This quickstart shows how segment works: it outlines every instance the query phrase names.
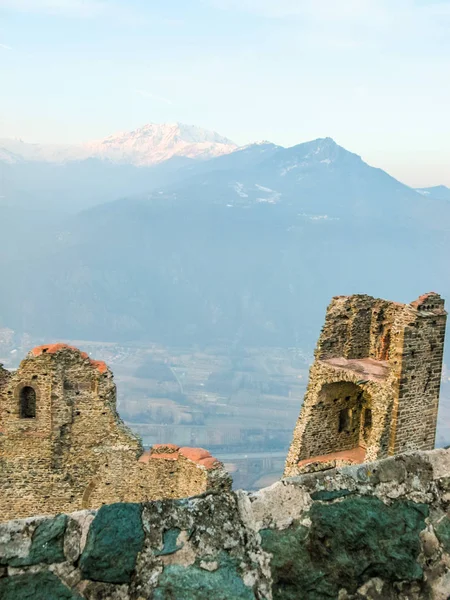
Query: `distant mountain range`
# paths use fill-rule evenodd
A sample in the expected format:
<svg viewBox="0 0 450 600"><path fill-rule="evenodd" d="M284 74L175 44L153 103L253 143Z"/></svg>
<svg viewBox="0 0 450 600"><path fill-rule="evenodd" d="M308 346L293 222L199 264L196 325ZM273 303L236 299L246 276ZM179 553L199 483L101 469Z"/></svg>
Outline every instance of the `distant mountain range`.
<svg viewBox="0 0 450 600"><path fill-rule="evenodd" d="M179 156L196 159L207 159L231 152L238 147L230 140L216 133L195 126L191 126L180 123L157 124L151 123L130 132L122 132L100 140L77 145L47 145L26 143L21 140L0 139L0 160L10 163L15 163L23 161L34 161L54 163L63 163L71 161L78 161L93 158L105 159L114 163L139 166L148 166Z"/></svg>
<svg viewBox="0 0 450 600"><path fill-rule="evenodd" d="M0 324L52 339L152 340L175 344L277 345L311 347L331 295L365 293L409 302L423 292L434 289L450 299L450 205L444 187L413 190L327 138L285 148L269 143L252 144L208 159L189 144L215 144L230 151L232 143L223 138L198 134L194 131L195 142L184 133L183 145L192 156L177 155L147 167L96 158L60 163L24 158L1 163L2 175L0 235L3 251L0 255L3 293L0 297ZM171 145L150 135L153 156L161 156ZM136 146L129 138L123 154L142 151L140 134ZM106 153L121 145L121 136L106 144ZM18 157L17 147L8 150Z"/></svg>

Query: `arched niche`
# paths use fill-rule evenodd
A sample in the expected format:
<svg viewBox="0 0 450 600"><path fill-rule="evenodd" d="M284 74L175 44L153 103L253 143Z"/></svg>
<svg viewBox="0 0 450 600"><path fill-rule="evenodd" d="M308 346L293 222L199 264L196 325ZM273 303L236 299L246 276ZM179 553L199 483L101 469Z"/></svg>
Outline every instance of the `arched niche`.
<svg viewBox="0 0 450 600"><path fill-rule="evenodd" d="M346 381L339 381L323 385L310 411L302 440L300 460L312 457L351 449L369 444L372 431L373 418L371 397L362 386Z"/></svg>

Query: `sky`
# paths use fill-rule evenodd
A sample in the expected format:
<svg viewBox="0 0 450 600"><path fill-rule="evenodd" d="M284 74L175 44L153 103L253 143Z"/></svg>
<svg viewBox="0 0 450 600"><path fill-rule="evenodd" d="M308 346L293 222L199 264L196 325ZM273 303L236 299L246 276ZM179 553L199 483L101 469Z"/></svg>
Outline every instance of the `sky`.
<svg viewBox="0 0 450 600"><path fill-rule="evenodd" d="M326 136L411 186L450 185L450 0L0 0L0 137L15 137L35 143L74 143L98 139L119 131L133 130L149 122L181 122L213 129L241 145L265 139L286 146Z"/></svg>

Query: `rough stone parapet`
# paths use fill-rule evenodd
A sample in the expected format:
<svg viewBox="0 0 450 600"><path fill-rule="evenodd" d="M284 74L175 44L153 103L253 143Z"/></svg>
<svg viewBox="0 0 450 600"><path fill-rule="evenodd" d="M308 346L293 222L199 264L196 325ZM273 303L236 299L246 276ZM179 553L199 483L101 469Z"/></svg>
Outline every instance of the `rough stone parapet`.
<svg viewBox="0 0 450 600"><path fill-rule="evenodd" d="M314 473L283 480L258 492L210 492L190 499L105 505L98 510L89 510L48 518L38 517L0 524L0 597L4 600L108 599L115 600L202 600L206 598L224 600L447 600L450 594L450 450L436 450L431 452L411 452L375 462Z"/></svg>

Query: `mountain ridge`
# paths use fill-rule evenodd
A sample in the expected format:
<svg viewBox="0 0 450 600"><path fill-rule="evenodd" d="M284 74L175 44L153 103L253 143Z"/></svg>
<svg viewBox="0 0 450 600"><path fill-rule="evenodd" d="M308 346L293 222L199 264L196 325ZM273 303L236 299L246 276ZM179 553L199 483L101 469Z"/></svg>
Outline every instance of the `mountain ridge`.
<svg viewBox="0 0 450 600"><path fill-rule="evenodd" d="M416 188L416 191L420 194L424 196L438 199L448 201L450 201L450 188L444 185L439 185L423 188Z"/></svg>
<svg viewBox="0 0 450 600"><path fill-rule="evenodd" d="M45 200L58 172L64 184L70 172L72 185L82 182L85 188L75 187L71 197L75 214L62 215L59 221L51 209L52 224L43 213L37 228L29 203L36 200L36 188L30 188L22 210L13 201L0 226L0 235L8 251L0 257L3 283L9 294L0 298L0 315L10 327L56 338L117 340L144 339L179 344L305 345L314 337L324 309L331 295L365 292L377 297L396 297L407 302L425 289L437 289L445 296L450 294L447 258L450 252L450 203L431 196L424 196L379 169L371 166L329 138L320 138L287 148L269 144L255 144L203 162L179 157L147 168L121 165L94 159L61 167L47 164L48 178L42 183ZM30 181L18 163L17 173L21 186ZM67 187L54 189L55 198L67 198ZM90 190L97 202L86 205L84 194ZM27 163L27 168L34 165L40 172L41 163ZM90 168L97 178L86 178Z"/></svg>
<svg viewBox="0 0 450 600"><path fill-rule="evenodd" d="M335 155L340 154L364 162L361 156L342 147L330 137L319 138L287 147L281 146L265 140L239 146L228 138L216 132L192 125L187 125L180 122L171 122L159 124L150 122L131 131L122 131L100 139L73 145L28 143L20 139L12 139L0 138L0 163L4 165L12 165L32 163L63 165L95 159L116 165L140 167L152 167L174 159L188 159L197 163L213 161L217 158L229 155L234 155L229 162L239 161L246 166L255 158L243 161L244 153L250 154L256 150L269 156L279 150L284 150L286 157L310 145L317 155L324 151L332 149ZM450 199L450 189L445 186L438 185L427 188L415 188L415 191L423 196L432 196L438 199ZM197 170L210 171L213 165L222 170L229 164L212 162L206 166ZM336 156L331 158L327 154L322 162L330 164ZM286 164L286 172L299 166L298 164ZM312 158L305 154L304 159Z"/></svg>
<svg viewBox="0 0 450 600"><path fill-rule="evenodd" d="M62 163L92 158L105 159L115 163L142 166L154 165L174 157L194 158L203 160L231 152L238 147L235 143L214 131L177 122L160 124L148 123L132 131L113 134L99 140L90 141L82 144L33 144L18 140L0 139L0 161L3 154L10 163L22 160Z"/></svg>

